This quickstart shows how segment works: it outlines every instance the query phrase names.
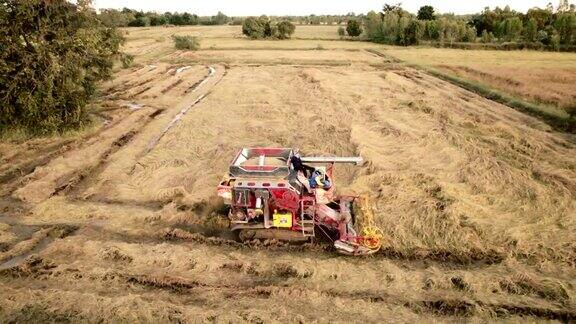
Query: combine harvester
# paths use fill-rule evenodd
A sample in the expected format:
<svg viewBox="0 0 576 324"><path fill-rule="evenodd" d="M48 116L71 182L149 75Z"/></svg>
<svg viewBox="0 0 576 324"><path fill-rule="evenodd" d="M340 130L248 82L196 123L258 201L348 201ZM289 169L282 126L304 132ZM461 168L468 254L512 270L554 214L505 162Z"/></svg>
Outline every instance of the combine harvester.
<svg viewBox="0 0 576 324"><path fill-rule="evenodd" d="M335 196L333 166L340 163L363 164L362 158L356 157L347 158L341 157L300 157L297 150L286 148L244 148L234 158L224 179L218 187L218 195L224 199L225 204L230 206L229 216L232 231L237 232L241 240L260 239L273 239L305 242L316 237L320 231L334 242L334 247L341 253L351 255L366 255L374 253L381 248L382 231L373 225L373 216L366 200L353 196ZM359 221L363 226L361 231L357 232L354 203L359 203L362 216Z"/></svg>

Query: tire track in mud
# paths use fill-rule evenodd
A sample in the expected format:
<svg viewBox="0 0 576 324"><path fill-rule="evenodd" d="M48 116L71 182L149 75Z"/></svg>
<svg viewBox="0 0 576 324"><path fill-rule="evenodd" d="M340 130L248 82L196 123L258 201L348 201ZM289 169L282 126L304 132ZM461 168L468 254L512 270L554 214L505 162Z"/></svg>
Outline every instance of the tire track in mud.
<svg viewBox="0 0 576 324"><path fill-rule="evenodd" d="M136 81L128 81L122 84L112 86L104 90L107 94L103 96L103 99L111 100L114 99L119 98L123 95L128 95L129 98L132 98L150 89L153 86L147 86L148 84L157 80L159 76L164 74L171 69L168 65L163 71L158 70L158 66L150 65L144 68L148 69L148 70L140 74L139 70L134 71L127 75L136 77ZM138 88L144 86L144 91L140 89L138 94L128 94L129 90ZM142 78L150 74L153 76L149 76L142 80Z"/></svg>
<svg viewBox="0 0 576 324"><path fill-rule="evenodd" d="M109 157L117 152L132 141L136 135L142 132L150 122L151 122L165 110L161 109L157 109L152 112L144 116L138 121L139 125L138 125L122 135L112 142L111 146L107 150L101 154L97 163L83 170L76 172L70 176L58 186L54 190L50 197L63 194L75 196L82 192L88 181L92 179L103 171L109 161Z"/></svg>
<svg viewBox="0 0 576 324"><path fill-rule="evenodd" d="M394 57L383 53L377 50L373 49L365 49L364 51L370 55L376 57L384 59L386 62L384 63L402 63L402 61Z"/></svg>
<svg viewBox="0 0 576 324"><path fill-rule="evenodd" d="M103 133L112 129L125 119L123 118L115 119L110 122L106 123L95 132L82 136L76 139L67 140L60 143L52 144L45 148L39 150L26 153L20 153L12 157L11 160L21 160L21 161L0 173L0 184L2 184L2 189L0 192L0 198L5 199L12 194L24 183L23 179L35 172L38 167L46 166L54 160L73 150L80 150L94 143L94 139L98 138ZM123 109L123 107L115 107L112 109L105 109L94 113L106 120L110 118L101 112ZM148 116L153 119L162 113L165 109L157 109ZM152 78L137 82L136 86L144 85L156 79ZM128 89L134 86L133 83L127 83L120 92ZM135 110L126 114L129 115L135 112ZM106 101L107 96L101 97ZM112 150L117 143L113 143ZM23 154L22 158L18 157ZM156 69L151 69L149 72ZM126 115L121 116L126 118Z"/></svg>
<svg viewBox="0 0 576 324"><path fill-rule="evenodd" d="M53 196L66 194L78 195L84 189L89 187L89 180L92 179L104 170L109 161L109 157L131 142L135 137L143 131L150 122L165 111L164 109L155 109L151 113L143 112L133 123L128 125L130 128L127 132L123 132L109 145L111 146L100 154L96 163L80 170L71 170L71 172L60 176L55 180L54 186L47 195L46 199ZM65 147L54 152L50 152L46 157L35 161L25 167L28 179L21 177L10 181L11 186L8 195L12 195L22 189L21 185L25 180L38 181L44 181L45 175L35 180L33 174L39 166L49 166L51 162L59 158L65 153L69 153L75 150L84 150L89 148L93 144L100 142L95 140L105 132L112 132L112 135L121 125L117 123L103 128L95 134L86 138L91 140L87 143L82 143L76 141ZM181 110L165 129L161 135L163 135L183 117L186 112L205 97L211 88L207 88L207 93L202 93L192 104ZM201 81L197 83L193 91L195 91L210 80L210 78L217 74L215 69L211 67L209 69L210 73ZM220 80L219 78L212 86L216 85ZM75 143L81 143L78 145L72 145ZM6 177L14 172L13 170ZM21 199L17 194L16 198ZM22 193L26 196L29 194ZM37 200L41 198L33 198Z"/></svg>
<svg viewBox="0 0 576 324"><path fill-rule="evenodd" d="M30 256L39 253L57 238L64 238L74 233L78 228L77 226L66 224L55 224L47 227L41 227L36 231L27 239L14 244L11 248L4 252L0 252L0 272L9 269L20 266Z"/></svg>
<svg viewBox="0 0 576 324"><path fill-rule="evenodd" d="M69 140L51 146L43 151L36 153L31 153L31 155L36 155L36 157L28 161L21 162L0 175L0 184L2 184L2 191L0 191L0 199L6 201L11 201L11 204L17 204L10 197L15 191L19 189L21 185L25 184L25 178L31 176L37 169L48 165L56 159L73 150L80 150L85 148L93 143L92 141L103 133L117 125L122 120L118 120L111 124L105 125L95 132L73 140ZM148 116L154 118L164 111L160 108Z"/></svg>
<svg viewBox="0 0 576 324"><path fill-rule="evenodd" d="M66 141L66 142L59 144L58 147L49 149L38 154L40 155L28 161L25 161L16 165L0 175L0 184L2 184L2 191L0 195L10 195L13 191L17 189L22 178L34 172L36 168L46 165L54 159L70 150L74 141Z"/></svg>
<svg viewBox="0 0 576 324"><path fill-rule="evenodd" d="M5 170L0 176L0 184L2 184L2 191L0 191L0 198L5 198L13 193L22 183L22 179L31 174L39 167L45 166L55 159L72 150L78 150L84 148L92 143L92 140L100 135L104 132L116 126L122 119L119 119L105 125L93 133L86 134L76 139L66 140L62 142L53 144L47 147L35 152L26 153L23 161ZM158 110L149 117L155 117L164 110ZM10 159L19 159L19 154ZM116 110L122 108L113 108Z"/></svg>
<svg viewBox="0 0 576 324"><path fill-rule="evenodd" d="M187 113L191 109L200 102L207 96L211 93L211 89L217 85L222 79L226 73L222 73L218 79L209 88L191 103L182 108L157 136L152 139L146 147L140 156L141 157L146 155L155 148L164 135L180 121ZM207 68L209 69L209 74L202 80L190 88L186 90L186 93L193 93L197 91L212 78L217 75L217 69L211 66Z"/></svg>
<svg viewBox="0 0 576 324"><path fill-rule="evenodd" d="M65 183L55 189L51 196L55 196L61 194L68 194L72 190L80 185L84 179L86 179L92 176L106 164L108 157L120 150L124 146L130 142L136 134L138 132L136 130L132 130L127 133L123 135L112 143L111 147L106 150L100 157L99 162L94 166L82 171L75 176L74 176Z"/></svg>

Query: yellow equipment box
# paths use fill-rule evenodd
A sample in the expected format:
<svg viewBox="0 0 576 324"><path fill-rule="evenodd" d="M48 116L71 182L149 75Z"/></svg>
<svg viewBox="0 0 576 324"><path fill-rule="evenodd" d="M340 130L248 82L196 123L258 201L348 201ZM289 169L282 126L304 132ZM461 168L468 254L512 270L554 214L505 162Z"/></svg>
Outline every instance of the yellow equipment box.
<svg viewBox="0 0 576 324"><path fill-rule="evenodd" d="M279 213L275 212L273 215L273 225L274 227L287 228L291 228L292 226L292 214L290 213Z"/></svg>

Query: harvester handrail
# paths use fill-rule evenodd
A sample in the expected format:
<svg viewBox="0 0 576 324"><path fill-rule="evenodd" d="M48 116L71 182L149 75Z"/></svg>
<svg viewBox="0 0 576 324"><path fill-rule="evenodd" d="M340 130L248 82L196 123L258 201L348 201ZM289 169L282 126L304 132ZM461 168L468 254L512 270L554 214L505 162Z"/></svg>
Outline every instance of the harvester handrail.
<svg viewBox="0 0 576 324"><path fill-rule="evenodd" d="M362 165L364 161L362 157L302 157L301 160L305 163L333 163L344 164L346 163L358 165Z"/></svg>

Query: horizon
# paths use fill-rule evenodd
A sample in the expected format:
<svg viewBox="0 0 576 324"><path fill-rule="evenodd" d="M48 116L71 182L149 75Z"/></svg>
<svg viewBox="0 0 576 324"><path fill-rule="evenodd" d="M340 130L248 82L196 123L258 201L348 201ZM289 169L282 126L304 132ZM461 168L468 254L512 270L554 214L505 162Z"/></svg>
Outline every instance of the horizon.
<svg viewBox="0 0 576 324"><path fill-rule="evenodd" d="M365 14L371 11L380 11L385 4L391 1L371 0L365 0L357 3L341 0L317 0L313 2L305 0L294 0L289 3L280 3L263 0L248 0L244 2L232 0L213 0L209 3L192 3L181 0L167 0L163 1L151 0L94 0L95 9L120 9L125 8L162 13L167 12L186 12L196 14L200 16L215 16L219 11L229 16L241 17L266 15L273 16L296 16L323 15L344 15L348 13ZM409 0L402 2L402 7L412 13L416 13L421 6L432 5L438 14L446 14L453 13L459 15L477 14L487 7L493 8L498 7L504 8L508 5L513 10L525 12L534 7L546 8L550 0L532 0L528 1L516 0L505 1L499 0L482 0L472 3L468 2L456 3L449 1L437 0L423 1ZM559 1L551 1L555 8Z"/></svg>

